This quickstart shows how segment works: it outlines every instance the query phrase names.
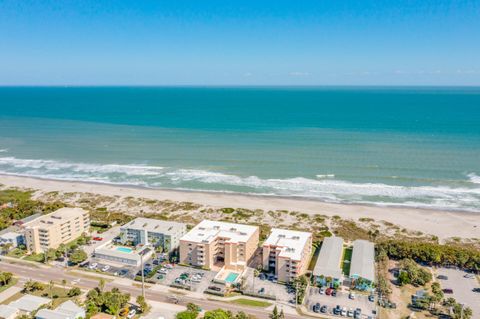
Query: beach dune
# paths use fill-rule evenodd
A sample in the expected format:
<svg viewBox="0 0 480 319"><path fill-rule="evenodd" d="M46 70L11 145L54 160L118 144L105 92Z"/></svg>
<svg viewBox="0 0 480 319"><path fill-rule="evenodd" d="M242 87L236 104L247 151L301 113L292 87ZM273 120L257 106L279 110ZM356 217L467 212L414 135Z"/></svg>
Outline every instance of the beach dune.
<svg viewBox="0 0 480 319"><path fill-rule="evenodd" d="M432 210L411 208L370 206L327 203L314 200L292 198L207 192L200 192L154 189L128 187L103 184L50 180L4 175L0 175L0 183L8 187L16 187L27 188L47 192L55 191L92 193L105 196L138 197L157 200L188 201L217 208L227 207L270 210L284 210L297 211L309 214L321 214L329 216L337 215L345 219L357 220L361 218L371 218L378 221L386 221L407 229L437 236L441 240L452 237L467 238L480 238L480 213Z"/></svg>

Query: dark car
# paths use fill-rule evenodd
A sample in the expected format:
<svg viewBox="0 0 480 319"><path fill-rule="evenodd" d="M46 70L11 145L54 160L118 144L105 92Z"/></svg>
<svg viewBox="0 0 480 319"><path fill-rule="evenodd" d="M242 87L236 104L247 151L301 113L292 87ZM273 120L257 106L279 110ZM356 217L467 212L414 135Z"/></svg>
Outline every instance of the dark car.
<svg viewBox="0 0 480 319"><path fill-rule="evenodd" d="M446 288L448 289L443 289L443 292L446 294L453 294L453 289Z"/></svg>
<svg viewBox="0 0 480 319"><path fill-rule="evenodd" d="M328 309L329 308L325 305L321 307L320 310L321 313L327 313Z"/></svg>
<svg viewBox="0 0 480 319"><path fill-rule="evenodd" d="M334 289L331 294L331 296L336 297L337 295L337 291L338 290Z"/></svg>
<svg viewBox="0 0 480 319"><path fill-rule="evenodd" d="M374 302L375 298L373 294L372 294L368 296L368 300L371 302Z"/></svg>
<svg viewBox="0 0 480 319"><path fill-rule="evenodd" d="M361 310L362 309L358 308L354 311L354 318L356 319L360 319L361 317Z"/></svg>
<svg viewBox="0 0 480 319"><path fill-rule="evenodd" d="M340 305L338 305L333 309L333 313L336 315L340 314L342 309Z"/></svg>
<svg viewBox="0 0 480 319"><path fill-rule="evenodd" d="M448 276L443 275L439 275L438 277L437 275L437 279L442 280L448 280Z"/></svg>
<svg viewBox="0 0 480 319"><path fill-rule="evenodd" d="M474 292L480 293L480 288L476 288L472 289L473 293Z"/></svg>
<svg viewBox="0 0 480 319"><path fill-rule="evenodd" d="M262 273L259 275L259 279L262 280L266 280L267 278L267 276L263 273Z"/></svg>
<svg viewBox="0 0 480 319"><path fill-rule="evenodd" d="M312 308L313 312L317 313L321 312L320 311L321 306L320 303L316 303Z"/></svg>
<svg viewBox="0 0 480 319"><path fill-rule="evenodd" d="M216 286L209 286L208 289L210 290L217 291L221 291L221 288L220 288Z"/></svg>

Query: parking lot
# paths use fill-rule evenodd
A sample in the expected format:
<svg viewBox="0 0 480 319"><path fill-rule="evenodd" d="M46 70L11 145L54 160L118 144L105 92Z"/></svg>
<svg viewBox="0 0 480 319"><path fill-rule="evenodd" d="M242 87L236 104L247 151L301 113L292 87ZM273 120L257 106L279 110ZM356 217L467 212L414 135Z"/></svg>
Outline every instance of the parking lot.
<svg viewBox="0 0 480 319"><path fill-rule="evenodd" d="M294 303L295 295L293 292L288 290L288 286L281 284L275 283L270 280L266 279L263 280L258 277L254 277L254 272L252 268L250 268L246 271L245 278L245 290L252 293L258 294L262 294L275 296L278 302L289 303Z"/></svg>
<svg viewBox="0 0 480 319"><path fill-rule="evenodd" d="M158 283L166 285L176 284L186 287L184 288L190 287L190 290L196 292L202 292L208 288L216 274L216 272L193 268L176 265L171 269L166 269L166 274L159 273L154 276L154 280Z"/></svg>
<svg viewBox="0 0 480 319"><path fill-rule="evenodd" d="M443 289L453 289L453 294L445 294L445 298L451 297L455 298L457 302L462 303L471 308L473 312L473 318L480 318L480 293L472 291L475 288L480 288L480 285L475 277L464 271L453 268L439 268L436 272L438 281ZM446 276L449 279L438 279L438 275Z"/></svg>
<svg viewBox="0 0 480 319"><path fill-rule="evenodd" d="M91 261L84 264L82 264L82 268L92 271L96 271L101 272L112 275L122 277L133 279L138 269L135 267L124 266L120 267L105 263L100 260L92 259Z"/></svg>
<svg viewBox="0 0 480 319"><path fill-rule="evenodd" d="M361 309L361 318L366 318L370 317L374 318L376 314L375 311L376 306L374 302L368 300L368 295L366 295L355 293L355 299L349 299L349 292L343 292L338 289L337 294L335 297L324 293L320 294L319 288L314 287L310 287L306 295L306 300L305 305L310 312L313 312L313 306L318 303L322 306L327 306L327 313L325 314L333 315L333 309L338 305L342 308L346 308L346 311L351 310L353 311L358 308Z"/></svg>

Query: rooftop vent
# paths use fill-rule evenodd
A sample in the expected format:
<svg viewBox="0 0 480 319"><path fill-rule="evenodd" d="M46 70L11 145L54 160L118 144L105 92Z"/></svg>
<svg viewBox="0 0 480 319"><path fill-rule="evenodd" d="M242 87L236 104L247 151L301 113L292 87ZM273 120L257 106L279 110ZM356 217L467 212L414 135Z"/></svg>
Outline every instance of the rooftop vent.
<svg viewBox="0 0 480 319"><path fill-rule="evenodd" d="M280 238L284 238L287 237L283 234L279 234L278 237Z"/></svg>
<svg viewBox="0 0 480 319"><path fill-rule="evenodd" d="M292 239L297 240L301 239L300 238L299 236L293 236Z"/></svg>

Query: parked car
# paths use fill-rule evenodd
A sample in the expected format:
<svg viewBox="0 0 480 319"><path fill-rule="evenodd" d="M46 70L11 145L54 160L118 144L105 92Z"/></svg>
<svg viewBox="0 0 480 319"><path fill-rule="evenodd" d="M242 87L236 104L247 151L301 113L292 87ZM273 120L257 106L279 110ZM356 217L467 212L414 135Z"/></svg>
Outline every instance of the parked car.
<svg viewBox="0 0 480 319"><path fill-rule="evenodd" d="M341 316L347 316L347 308L345 307L344 306L341 310Z"/></svg>
<svg viewBox="0 0 480 319"><path fill-rule="evenodd" d="M169 264L165 264L164 267L168 269L173 269L173 265Z"/></svg>
<svg viewBox="0 0 480 319"><path fill-rule="evenodd" d="M320 308L320 312L323 313L327 313L328 311L328 307L325 305L324 305Z"/></svg>
<svg viewBox="0 0 480 319"><path fill-rule="evenodd" d="M473 274L466 274L465 273L464 278L466 278L470 279L475 278L475 275Z"/></svg>
<svg viewBox="0 0 480 319"><path fill-rule="evenodd" d="M209 286L208 289L210 290L217 291L221 291L221 288L216 286Z"/></svg>
<svg viewBox="0 0 480 319"><path fill-rule="evenodd" d="M95 263L91 263L88 268L91 269L96 269L96 268L98 264L94 262Z"/></svg>
<svg viewBox="0 0 480 319"><path fill-rule="evenodd" d="M443 275L439 275L438 274L437 279L442 280L448 280L448 276Z"/></svg>
<svg viewBox="0 0 480 319"><path fill-rule="evenodd" d="M354 318L356 319L360 319L361 317L361 312L362 312L360 308L357 308L354 312Z"/></svg>
<svg viewBox="0 0 480 319"><path fill-rule="evenodd" d="M349 299L350 299L354 300L356 296L355 297L355 293L351 292L349 294Z"/></svg>
<svg viewBox="0 0 480 319"><path fill-rule="evenodd" d="M265 292L265 288L263 287L259 289L258 293L260 294L264 294Z"/></svg>
<svg viewBox="0 0 480 319"><path fill-rule="evenodd" d="M473 288L472 291L475 292L480 293L480 288Z"/></svg>
<svg viewBox="0 0 480 319"><path fill-rule="evenodd" d="M334 297L338 296L337 295L337 290L335 289L333 290L331 295Z"/></svg>
<svg viewBox="0 0 480 319"><path fill-rule="evenodd" d="M133 308L128 314L127 318L130 319L131 319L135 316L136 312L135 308L134 310Z"/></svg>
<svg viewBox="0 0 480 319"><path fill-rule="evenodd" d="M349 317L353 317L354 316L354 312L353 309L349 309L347 312L347 316Z"/></svg>
<svg viewBox="0 0 480 319"><path fill-rule="evenodd" d="M101 237L93 237L92 239L95 241L101 241L104 239Z"/></svg>
<svg viewBox="0 0 480 319"><path fill-rule="evenodd" d="M266 280L267 278L266 274L262 273L260 273L259 278L261 280Z"/></svg>
<svg viewBox="0 0 480 319"><path fill-rule="evenodd" d="M129 271L126 269L121 269L119 273L120 276L124 276L128 274Z"/></svg>
<svg viewBox="0 0 480 319"><path fill-rule="evenodd" d="M375 298L373 294L371 294L368 296L368 300L371 302L374 302L375 300Z"/></svg>
<svg viewBox="0 0 480 319"><path fill-rule="evenodd" d="M333 310L333 312L335 315L339 315L341 313L341 309L340 305L337 305Z"/></svg>
<svg viewBox="0 0 480 319"><path fill-rule="evenodd" d="M320 303L316 303L313 307L313 312L317 313L321 312L320 311L321 306Z"/></svg>
<svg viewBox="0 0 480 319"><path fill-rule="evenodd" d="M453 294L453 289L447 288L448 289L443 289L443 292L446 294Z"/></svg>
<svg viewBox="0 0 480 319"><path fill-rule="evenodd" d="M333 291L333 289L331 288L327 288L325 292L326 295L331 295Z"/></svg>
<svg viewBox="0 0 480 319"><path fill-rule="evenodd" d="M325 294L325 289L326 288L323 287L319 288L319 294L323 294L321 295Z"/></svg>
<svg viewBox="0 0 480 319"><path fill-rule="evenodd" d="M110 268L110 266L109 265L105 265L102 269L103 272L105 272L109 270Z"/></svg>

